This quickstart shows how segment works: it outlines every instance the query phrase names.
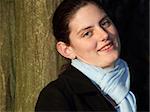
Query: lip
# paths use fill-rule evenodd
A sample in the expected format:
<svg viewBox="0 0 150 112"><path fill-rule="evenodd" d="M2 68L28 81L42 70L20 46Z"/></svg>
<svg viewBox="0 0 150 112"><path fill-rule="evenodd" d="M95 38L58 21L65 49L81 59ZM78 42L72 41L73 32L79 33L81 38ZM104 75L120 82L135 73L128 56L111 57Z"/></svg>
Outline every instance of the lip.
<svg viewBox="0 0 150 112"><path fill-rule="evenodd" d="M99 52L100 50L100 52L109 50L109 49L113 48L113 42L111 41L107 43L101 47L98 51Z"/></svg>

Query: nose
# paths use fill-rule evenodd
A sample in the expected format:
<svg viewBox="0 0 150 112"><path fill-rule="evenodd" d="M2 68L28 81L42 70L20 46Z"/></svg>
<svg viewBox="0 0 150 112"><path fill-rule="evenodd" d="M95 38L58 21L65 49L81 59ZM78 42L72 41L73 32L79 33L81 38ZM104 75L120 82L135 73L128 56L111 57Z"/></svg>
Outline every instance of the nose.
<svg viewBox="0 0 150 112"><path fill-rule="evenodd" d="M95 29L97 29L96 32L97 32L97 36L98 40L103 42L107 40L108 40L109 34L107 31L107 30L104 29L99 26Z"/></svg>

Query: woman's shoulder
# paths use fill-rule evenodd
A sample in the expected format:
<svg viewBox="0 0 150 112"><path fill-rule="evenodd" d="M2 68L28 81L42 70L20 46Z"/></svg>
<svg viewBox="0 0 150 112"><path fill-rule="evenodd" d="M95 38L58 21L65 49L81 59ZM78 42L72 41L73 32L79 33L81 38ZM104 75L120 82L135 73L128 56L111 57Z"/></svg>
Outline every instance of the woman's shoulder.
<svg viewBox="0 0 150 112"><path fill-rule="evenodd" d="M42 95L47 95L47 93L50 97L51 96L55 93L55 94L59 93L57 94L64 94L69 91L70 91L70 86L69 86L72 81L72 79L71 81L72 77L76 70L72 67L69 67L69 68L65 70L58 75L58 78L52 81L51 81L41 90L40 95L44 96Z"/></svg>
<svg viewBox="0 0 150 112"><path fill-rule="evenodd" d="M64 92L64 90L68 84L70 78L72 74L75 74L72 72L75 72L71 69L73 68L69 68L65 70L58 75L57 79L54 80L48 83L43 89L43 91L56 90L61 90L59 91L63 90Z"/></svg>
<svg viewBox="0 0 150 112"><path fill-rule="evenodd" d="M64 91L64 89L66 85L65 81L66 82L67 82L65 77L63 76L64 77L59 77L53 81L49 82L42 90L41 92L47 92L45 93L54 92L61 92L63 89Z"/></svg>
<svg viewBox="0 0 150 112"><path fill-rule="evenodd" d="M50 109L54 110L61 109L67 110L69 108L68 104L69 100L68 99L70 95L71 97L70 93L71 93L68 88L67 79L65 75L62 75L66 72L64 71L56 80L52 81L45 86L41 91L38 98L35 109L36 111L45 110L52 110ZM59 104L59 109L58 107Z"/></svg>

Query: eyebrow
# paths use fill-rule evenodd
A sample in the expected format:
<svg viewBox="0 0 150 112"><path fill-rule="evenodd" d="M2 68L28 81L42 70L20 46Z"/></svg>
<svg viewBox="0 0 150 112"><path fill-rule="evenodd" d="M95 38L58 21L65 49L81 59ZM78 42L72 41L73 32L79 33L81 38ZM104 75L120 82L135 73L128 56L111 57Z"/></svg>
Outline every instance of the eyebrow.
<svg viewBox="0 0 150 112"><path fill-rule="evenodd" d="M78 31L77 34L79 34L83 31L91 28L94 26L90 26L86 27Z"/></svg>
<svg viewBox="0 0 150 112"><path fill-rule="evenodd" d="M94 26L90 26L86 27L78 31L77 34L79 34L83 31L91 28ZM98 22L101 23L104 19L108 18L108 15L106 15Z"/></svg>

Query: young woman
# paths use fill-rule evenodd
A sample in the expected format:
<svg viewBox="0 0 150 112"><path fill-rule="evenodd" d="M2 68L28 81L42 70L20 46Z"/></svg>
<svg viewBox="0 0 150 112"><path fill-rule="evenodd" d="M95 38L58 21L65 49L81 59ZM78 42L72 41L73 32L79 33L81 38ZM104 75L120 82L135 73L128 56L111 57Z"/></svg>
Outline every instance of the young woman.
<svg viewBox="0 0 150 112"><path fill-rule="evenodd" d="M57 42L56 48L59 53L66 58L71 60L70 66L63 72L59 75L58 79L48 84L41 92L38 99L35 109L35 111L106 111L129 112L136 112L136 100L134 95L129 89L130 83L130 79L128 67L125 61L119 58L120 49L120 45L118 33L114 25L106 13L102 5L99 0L64 0L58 7L54 13L53 22L53 29Z"/></svg>

